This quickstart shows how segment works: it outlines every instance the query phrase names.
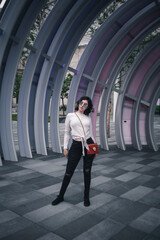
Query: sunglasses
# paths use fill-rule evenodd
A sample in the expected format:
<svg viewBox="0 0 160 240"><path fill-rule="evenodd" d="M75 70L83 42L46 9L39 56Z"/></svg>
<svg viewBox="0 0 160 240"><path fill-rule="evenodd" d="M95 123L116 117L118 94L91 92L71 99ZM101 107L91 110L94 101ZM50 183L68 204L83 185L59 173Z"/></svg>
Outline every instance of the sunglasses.
<svg viewBox="0 0 160 240"><path fill-rule="evenodd" d="M88 106L88 104L87 103L83 103L82 100L79 104L79 105L84 107L87 108Z"/></svg>

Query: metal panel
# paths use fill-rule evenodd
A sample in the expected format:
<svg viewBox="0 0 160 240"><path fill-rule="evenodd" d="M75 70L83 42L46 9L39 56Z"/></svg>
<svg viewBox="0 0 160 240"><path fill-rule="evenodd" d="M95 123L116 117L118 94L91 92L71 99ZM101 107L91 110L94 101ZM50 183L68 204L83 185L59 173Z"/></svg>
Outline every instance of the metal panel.
<svg viewBox="0 0 160 240"><path fill-rule="evenodd" d="M129 34L131 32L132 28L134 29L136 25L134 24L137 24L137 28L141 31L143 30L141 29L146 27L146 24L140 28L138 22L142 21L141 13L139 13L124 26L122 28L117 35L117 40L113 39L110 42L110 48L108 45L108 51L114 46L115 48L111 55L111 57L107 59L106 69L108 66L108 69L105 75L105 77L109 87L105 90L103 97L107 99L104 101L102 100L103 104L102 106L103 110L101 115L100 116L100 131L101 143L104 148L105 145L105 149L107 149L106 142L107 136L105 136L107 133L106 128L107 116L107 112L106 110L108 106L111 93L113 87L113 83L114 83L118 74L116 75L115 75L122 65L122 64L128 55L129 51L129 47L127 50L127 55L125 51L126 47L130 46L130 50L134 47L137 40L137 44L140 36L135 36L134 40L134 36ZM125 146L123 142L123 135L127 133L126 137L130 139L130 144L132 143L131 140L131 135L129 135L130 130L130 123L127 119L122 120L122 116L120 112L121 111L122 111L122 104L123 100L121 101L120 102L118 98L118 107L116 111L117 111L118 123L116 118L116 135L118 135L117 142L118 147L120 147L124 150L125 150ZM125 130L127 131L122 132L122 128L124 125L129 127ZM121 97L125 94L125 85L122 92ZM127 33L126 37L123 38L121 42L120 41L120 40L125 33ZM142 16L145 17L144 10ZM113 61L113 55L115 59L115 61ZM130 105L130 101L126 104ZM128 117L129 116L129 112L128 111L127 116ZM122 55L124 54L124 51L126 55ZM127 76L127 80L128 78L130 76ZM105 129L102 128L105 126ZM129 37L133 37L129 39ZM116 42L116 46L114 45ZM111 73L110 75L110 71L111 69ZM120 59L121 56L121 61Z"/></svg>
<svg viewBox="0 0 160 240"><path fill-rule="evenodd" d="M97 63L97 72L94 68L95 72L95 75L92 73L91 77L96 80L95 81L88 84L88 81L85 80L88 80L84 78L80 76L77 77L77 76L73 78L73 82L71 86L71 88L72 90L76 88L75 87L77 88L77 83L80 78L81 77L81 81L78 90L77 97L78 99L81 95L86 93L87 85L88 87L87 94L88 94L92 97L93 92L95 92L96 91L95 97L95 101L93 98L94 103L94 107L95 106L99 106L98 105L97 91L98 90L93 87L96 86L96 82L98 82L98 77L97 77L100 71L99 69L102 69L102 65L106 58L106 55L113 47L114 42L111 42L110 47L108 47L108 51L104 52L106 53L103 52L103 60L102 59L101 62L99 60L99 67ZM71 91L73 92L70 91L69 99L72 99L72 103L70 100L69 103L69 108L72 109L73 109L73 99L75 99L76 91ZM90 50L89 46L93 46L89 44L89 45L87 48L82 57L82 61L80 62L86 61L86 59L84 56L88 56L87 55L88 52L90 55ZM104 126L104 124L100 124L100 126L102 129L102 134L99 135L102 137L104 137L105 132L102 126ZM124 8L121 13L122 15L120 18L121 20L122 22L123 17L123 11L124 11L126 17L126 9ZM105 112L103 110L102 112L101 119L105 122L103 113ZM106 137L103 142L103 144L101 141L101 144L102 146L106 144ZM99 44L100 40L98 37L99 31L96 36L96 33L95 35L99 41L97 41ZM95 124L96 120L96 116L93 116L93 121ZM96 61L98 62L98 58L100 58L101 57L96 58L96 53L94 56ZM78 68L79 73L83 74L80 68ZM113 22L118 19L114 15L114 20ZM102 93L103 87L100 93L99 94L99 98ZM108 28L106 28L108 31L109 27L109 21L108 22ZM95 65L90 64L91 68ZM92 57L92 60L90 56L90 61L93 62ZM94 45L94 48L95 50L97 46ZM135 10L135 6L134 6L133 10L134 12ZM118 16L118 9L116 13ZM130 16L130 14L128 14L128 19ZM109 20L111 21L110 19L112 19L112 16L111 16ZM114 25L112 23L112 30ZM123 23L121 22L121 25L123 25ZM108 39L110 40L108 34ZM110 67L111 70L111 64L109 67ZM126 22L126 18L124 18L125 20ZM119 28L120 26L118 26L118 30ZM96 113L95 111L95 114L93 115L96 115ZM122 5L121 10L123 7ZM87 73L88 75L88 72L84 72ZM97 112L97 107L96 108L96 110ZM132 3L130 2L129 2L130 4ZM132 4L134 4L133 1ZM127 28L126 32L128 30ZM89 42L92 43L92 42L93 41Z"/></svg>
<svg viewBox="0 0 160 240"><path fill-rule="evenodd" d="M142 107L142 101L141 103L142 96L148 87L150 85L150 89L151 91L153 90L151 85L155 85L153 75L154 72L158 70L160 65L159 60L160 60L158 57L156 61L156 62L150 66L150 68L146 74L144 76L141 83L141 87L139 87L137 94L136 94L138 98L136 102L134 103L132 117L132 125L134 126L132 129L132 135L133 145L136 149L140 150L142 149L142 145L147 145L147 138L148 132L147 132L145 127L146 123L147 120L148 122L148 118L145 119L145 122L143 117L144 113L143 109L146 109L150 107L150 106L145 107L147 106ZM156 54L155 53L160 51L159 47L155 46L153 50L153 46L154 44L152 41L152 45L150 49L150 54L143 59L143 65L147 62L151 61L152 63L152 58L153 58L152 54ZM151 84L147 84L148 82ZM141 68L143 68L142 65ZM142 109L142 114L141 112Z"/></svg>
<svg viewBox="0 0 160 240"><path fill-rule="evenodd" d="M146 131L148 136L146 137L149 137L149 145L154 151L158 151L159 148L155 139L154 134L153 121L154 123L153 119L154 121L153 117L154 119L155 108L157 100L160 95L160 80L153 92L153 96L151 106L149 110L150 110L148 114L147 112L147 119L149 119L149 121L147 121L148 125L146 123L147 127L146 125Z"/></svg>
<svg viewBox="0 0 160 240"><path fill-rule="evenodd" d="M128 121L130 126L130 130L129 128L127 132L125 127L123 128L123 132L128 133L130 132L129 138L124 139L126 144L133 144L133 146L139 150L143 149L142 148L142 145L140 141L139 126L139 121L141 122L141 133L143 136L143 140L144 144L146 142L144 133L142 130L145 130L145 122L146 118L141 115L141 118L139 118L140 114L140 110L139 106L141 98L141 95L147 83L147 79L146 72L147 74L150 70L151 66L154 66L155 61L157 61L157 65L159 65L158 62L159 54L158 56L159 51L157 46L159 43L159 39L156 39L155 44L153 41L150 46L150 48L148 45L144 52L142 52L133 67L132 72L131 78L128 78L129 82L129 84L127 87L126 92L137 98L136 102L131 100L131 101L127 98L124 99L123 108L123 112L126 112L127 116L127 120L123 115L122 121ZM148 79L149 80L153 81L151 80L153 79ZM143 112L144 114L144 109Z"/></svg>
<svg viewBox="0 0 160 240"><path fill-rule="evenodd" d="M63 48L65 41L69 42L70 41L70 37L73 37L72 32L72 28L74 32L74 28L75 30L78 25L79 21L83 21L83 14L87 12L89 8L87 8L88 5L92 3L93 4L97 7L96 5L97 1L87 1L89 2L83 1L78 1L73 7L66 18L56 35L48 51L52 57L49 63L44 62L42 69L37 91L35 106L35 130L36 146L37 152L43 154L47 154L46 149L46 145L44 135L44 124L43 120L44 114L45 93L47 86L47 82L49 81L43 82L44 74L47 80L49 78L51 71L51 70L55 72L54 79L57 72L57 66L55 65L53 69L53 65L56 60L56 56L57 56L57 60L59 60L59 55ZM55 98L54 105L57 106L59 105L61 87L62 81L59 86L56 81L55 84L56 92L53 93ZM57 147L56 151L60 151L61 153L61 148L59 140L59 138L56 138L57 136L54 136ZM56 118L54 123L57 127L58 122L57 118L59 109L58 108L55 111L55 113L54 117ZM42 119L40 120L38 127L36 124L36 118ZM79 38L78 37L77 42L81 39ZM90 23L85 23L88 24ZM58 135L58 131L57 134Z"/></svg>
<svg viewBox="0 0 160 240"><path fill-rule="evenodd" d="M13 2L14 1L7 2L5 10L2 15L1 18L0 28L3 29L3 34L0 35L0 44L1 48L0 57L0 92L1 90L1 85L3 80L4 64L9 51L9 46L7 49L7 45L11 35L12 32L13 34L13 27L14 29L16 24L17 26L17 19L26 3L26 1L22 1L16 0ZM3 138L1 142L0 140L0 151L2 151L2 141L6 141ZM0 116L0 129L1 127L1 117L2 113ZM17 9L16 14L14 10L14 9L16 8ZM0 103L1 101L1 96L0 98ZM5 52L5 56L4 58L4 54ZM1 164L2 166L2 162L1 160ZM16 157L15 160L17 160ZM3 61L3 65L2 63Z"/></svg>
<svg viewBox="0 0 160 240"><path fill-rule="evenodd" d="M36 70L37 63L41 57L42 50L43 52L44 50L44 46L49 37L53 38L56 32L59 27L61 22L60 20L63 19L67 8L73 3L73 0L70 1L65 1L62 8L61 2L59 1L55 6L49 15L39 33L35 42L33 46L37 49L36 54L31 53L28 59L23 76L22 83L21 83L19 99L18 114L18 130L19 142L20 152L21 156L30 157L32 157L31 148L33 146L33 142L31 146L29 135L29 127L31 127L31 122L32 124L31 118L33 118L34 112L34 106L35 100L34 95L36 94L36 90L37 86L34 82L35 82L34 73L36 76L37 72L37 68ZM29 104L29 101L31 97L31 104ZM47 118L47 124L48 122L48 116ZM32 129L32 132L34 132L34 129ZM29 117L29 121L28 123L28 119ZM23 110L26 109L26 111ZM50 60L45 60L48 61ZM32 126L34 125L33 123Z"/></svg>
<svg viewBox="0 0 160 240"><path fill-rule="evenodd" d="M19 43L17 44L13 43L10 50L7 61L7 64L5 68L4 74L1 91L1 97L0 108L2 113L1 118L1 139L3 139L2 143L2 147L4 155L4 159L7 160L17 161L17 158L13 140L12 125L11 115L12 105L12 97L13 93L14 81L16 75L16 71L18 66L19 59L28 34L31 26L36 17L37 14L40 10L45 2L41 0L41 1L36 0L34 1L33 1L25 15L18 29L15 37L19 39Z"/></svg>
<svg viewBox="0 0 160 240"><path fill-rule="evenodd" d="M124 62L124 59L123 51L125 51L127 43L126 42L127 39L129 46L132 42L132 46L133 48L134 39L130 38L132 35L130 37L129 33L131 27L131 30L137 22L141 20L138 19L142 17L140 12L137 16L132 19L125 25L120 30L110 42L110 43L105 49L101 58L105 59L105 56L107 57L107 61L106 63L104 59L106 67L104 67L103 72L101 69L101 74L99 77L100 81L107 81L108 88L105 89L103 96L103 98L107 98L104 100L106 101L102 100L102 109L100 116L100 130L101 146L106 149L108 149L107 140L106 121L107 123L107 108L109 101L114 82L116 80L116 76L118 75L117 69L120 69L121 64ZM92 88L92 91L96 92L96 97L97 95L97 91L100 91L100 86L97 85L96 89L94 89L94 85L97 83L91 83L89 84L93 87L88 87L88 93L90 92ZM102 60L100 64L99 62L99 67L95 70L96 74L103 64ZM126 38L126 41L123 37L127 32ZM121 122L121 118L120 120L120 124L119 128L120 130ZM122 54L123 58L119 59ZM111 57L108 57L110 53ZM113 55L114 57L115 60L113 60ZM120 42L121 38L123 40ZM118 57L118 53L119 51L119 55ZM102 88L101 86L101 90L102 92ZM109 52L112 51L112 53Z"/></svg>
<svg viewBox="0 0 160 240"><path fill-rule="evenodd" d="M68 36L68 41L64 41L64 43L61 48L63 49L63 52L60 48L60 52L58 55L58 59L62 60L61 61L61 62L65 62L65 66L63 71L59 70L56 77L55 78L56 73L56 69L54 70L55 88L56 93L58 88L59 90L59 96L55 95L53 91L51 110L51 131L52 147L53 151L57 151L57 150L61 149L60 142L59 130L59 126L57 125L58 121L56 113L60 110L59 109L60 95L63 82L63 80L65 77L66 71L67 69L72 56L77 47L80 40L84 34L86 30L90 24L96 16L100 10L104 7L104 1L98 1L98 3L95 1L88 1L83 11L79 13L80 15L79 19L75 22L77 23L72 26L72 33L69 38ZM90 9L89 14L85 9ZM59 79L63 79L60 83ZM78 77L79 73L79 71L77 75ZM59 145L58 147L58 143L59 141ZM95 7L96 4L96 9ZM73 98L72 101L73 103Z"/></svg>
<svg viewBox="0 0 160 240"><path fill-rule="evenodd" d="M45 141L44 122L44 121L45 99L47 86L53 65L56 59L56 56L61 45L67 34L69 29L70 29L70 26L75 20L78 10L84 2L82 2L74 5L70 12L68 14L63 23L59 28L50 46L47 54L51 56L51 58L49 62L45 60L42 68L41 73L38 84L35 102L34 121L34 127L35 137L36 149L37 153L45 155L47 155L46 145ZM59 88L58 90L55 94L59 95ZM43 80L45 77L45 81Z"/></svg>
<svg viewBox="0 0 160 240"><path fill-rule="evenodd" d="M146 100L144 101L151 102L147 109L145 107L144 110L146 115L145 128L145 136L147 143L150 147L156 151L157 149L157 145L156 141L154 137L153 124L153 119L155 109L152 109L152 106L155 106L153 98L155 98L156 94L155 93L159 87L160 75L159 69L157 66L157 68L150 77L150 79L147 84L145 88L145 91L143 91L143 95L142 98ZM149 116L152 114L153 116ZM142 134L141 135L142 137ZM142 139L141 140L142 142Z"/></svg>

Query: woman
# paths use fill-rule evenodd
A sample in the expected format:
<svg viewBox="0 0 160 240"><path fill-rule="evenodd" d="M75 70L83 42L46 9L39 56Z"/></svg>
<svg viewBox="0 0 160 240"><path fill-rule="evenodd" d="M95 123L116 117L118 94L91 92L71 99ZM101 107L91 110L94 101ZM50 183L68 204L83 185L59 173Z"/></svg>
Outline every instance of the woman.
<svg viewBox="0 0 160 240"><path fill-rule="evenodd" d="M52 205L56 205L63 201L64 201L64 195L72 177L75 170L80 160L83 154L83 162L84 184L84 206L90 206L89 193L90 189L91 177L91 170L92 164L95 154L91 155L87 155L87 143L93 143L94 141L92 130L92 124L91 119L89 115L93 110L93 105L91 100L88 96L83 96L77 101L77 105L75 109L77 111L73 113L69 113L66 118L65 124L64 147L64 155L68 160L65 173L62 184L59 194L56 199L52 203ZM68 145L71 136L72 140L72 144L68 152ZM82 128L81 122L84 126Z"/></svg>

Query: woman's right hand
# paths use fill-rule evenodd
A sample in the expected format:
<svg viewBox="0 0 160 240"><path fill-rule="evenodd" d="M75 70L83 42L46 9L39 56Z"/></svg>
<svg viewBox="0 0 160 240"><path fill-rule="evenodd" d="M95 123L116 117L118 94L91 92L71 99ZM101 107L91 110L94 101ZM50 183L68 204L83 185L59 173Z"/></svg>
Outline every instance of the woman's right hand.
<svg viewBox="0 0 160 240"><path fill-rule="evenodd" d="M64 154L67 159L68 157L68 150L66 149L64 149Z"/></svg>

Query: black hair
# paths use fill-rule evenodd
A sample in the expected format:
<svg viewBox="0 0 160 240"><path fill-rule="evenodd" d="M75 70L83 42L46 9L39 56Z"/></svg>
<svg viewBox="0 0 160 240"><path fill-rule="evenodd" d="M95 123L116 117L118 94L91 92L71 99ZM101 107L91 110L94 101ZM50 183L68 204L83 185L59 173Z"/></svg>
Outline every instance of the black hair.
<svg viewBox="0 0 160 240"><path fill-rule="evenodd" d="M87 100L88 102L88 106L86 110L84 112L85 115L89 115L89 113L94 112L92 101L88 96L82 96L76 103L75 110L78 110L79 108L79 103L83 100Z"/></svg>

